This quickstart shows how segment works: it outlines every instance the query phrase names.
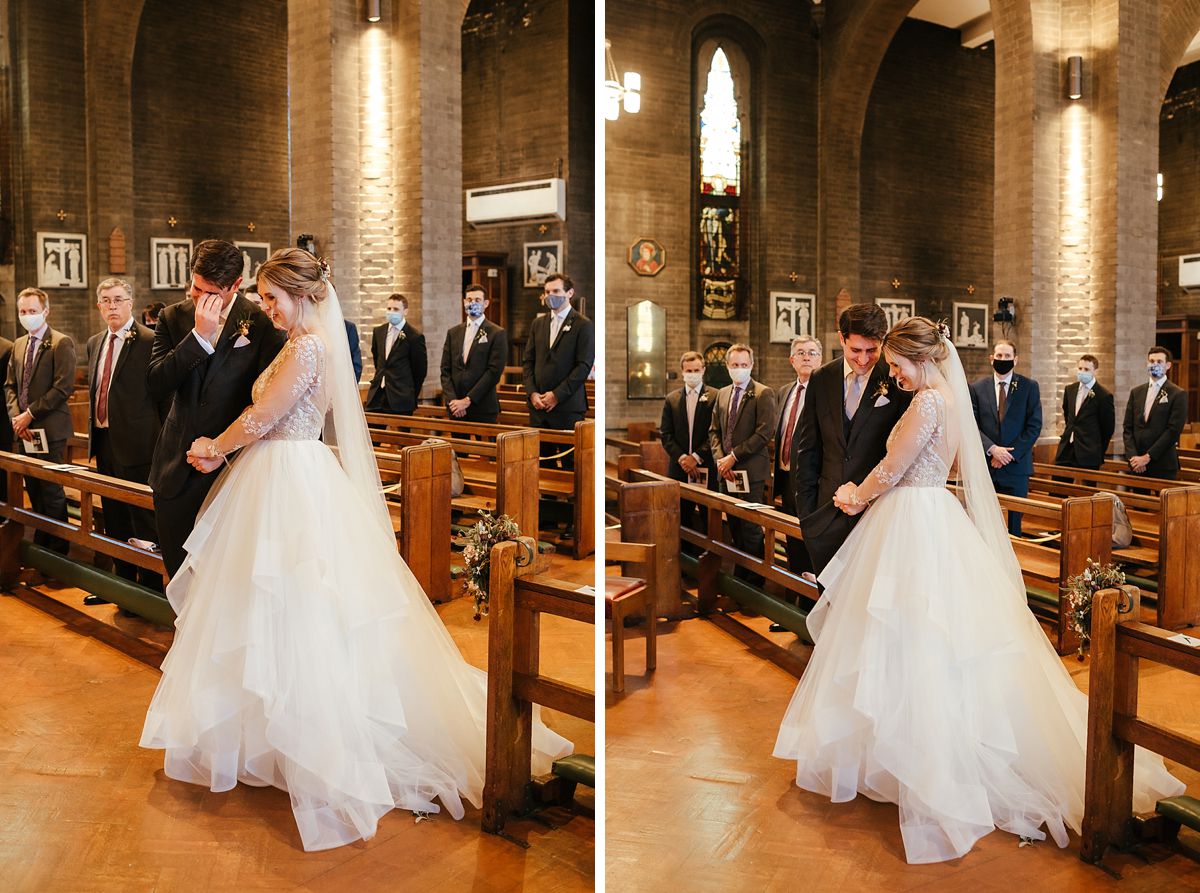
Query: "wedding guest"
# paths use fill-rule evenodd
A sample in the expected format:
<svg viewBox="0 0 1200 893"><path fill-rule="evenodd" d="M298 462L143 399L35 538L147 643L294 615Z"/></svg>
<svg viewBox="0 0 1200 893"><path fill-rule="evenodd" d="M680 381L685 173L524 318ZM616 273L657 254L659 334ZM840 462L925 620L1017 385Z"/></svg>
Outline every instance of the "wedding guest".
<svg viewBox="0 0 1200 893"><path fill-rule="evenodd" d="M354 370L356 383L360 380L363 368L360 339L359 333L356 325L351 320L345 319L343 320L349 347L351 359L351 363Z"/></svg>
<svg viewBox="0 0 1200 893"><path fill-rule="evenodd" d="M1115 429L1114 396L1095 379L1100 364L1095 356L1086 353L1078 360L1076 372L1077 382L1068 385L1064 392L1062 408L1065 425L1059 441L1055 462L1059 466L1099 470Z"/></svg>
<svg viewBox="0 0 1200 893"><path fill-rule="evenodd" d="M595 331L593 322L570 306L575 293L573 281L563 273L552 273L545 279L542 300L550 312L533 319L524 354L523 371L524 388L529 407L529 423L532 427L561 430L573 430L576 423L584 419L588 408L588 400L585 383L595 359ZM557 444L543 444L543 454L557 452ZM572 467L572 456L564 458L563 466Z"/></svg>
<svg viewBox="0 0 1200 893"><path fill-rule="evenodd" d="M490 303L483 285L468 285L464 293L463 304L466 320L448 330L441 358L441 379L443 399L452 418L485 423L496 423L500 410L497 387L501 379L508 354L508 337L505 330L486 318L484 314Z"/></svg>
<svg viewBox="0 0 1200 893"><path fill-rule="evenodd" d="M97 306L107 328L89 339L86 346L89 387L89 456L95 458L99 473L137 483L147 484L156 441L169 406L169 400L155 401L145 387L155 332L133 320L133 285L121 278L107 278L97 286ZM124 542L132 537L152 542L159 541L153 511L134 507L119 501L102 497L105 533L108 537ZM115 561L116 574L154 590L162 591L162 575L123 561ZM84 596L85 605L105 604L107 600L95 595Z"/></svg>
<svg viewBox="0 0 1200 893"><path fill-rule="evenodd" d="M807 389L811 375L823 362L823 348L820 341L810 336L801 336L792 339L789 360L797 378L783 391L779 400L780 410L775 430L774 492L780 496L782 511L797 516L794 487L790 477L794 437L807 394ZM788 536L786 542L789 570L797 574L812 571L812 563L802 538Z"/></svg>
<svg viewBox="0 0 1200 893"><path fill-rule="evenodd" d="M256 284L252 284L243 289L244 296L251 301L261 309L263 306L263 300L259 292Z"/></svg>
<svg viewBox="0 0 1200 893"><path fill-rule="evenodd" d="M705 361L699 352L689 351L681 355L680 366L684 386L669 393L665 399L660 424L660 439L670 459L669 476L681 482L702 483L710 490L717 489L717 475L709 437L713 411L719 392L704 383ZM703 516L698 505L683 499L680 506L681 526L704 531ZM690 551L694 548L685 542L684 549Z"/></svg>
<svg viewBox="0 0 1200 893"><path fill-rule="evenodd" d="M1013 372L1018 358L1014 342L1001 338L994 345L992 359L993 374L976 381L970 387L972 406L989 462L991 476L997 493L1023 497L1028 495L1033 466L1032 453L1042 428L1042 414L1038 382ZM1008 528L1011 535L1020 537L1022 513L1008 512Z"/></svg>
<svg viewBox="0 0 1200 893"><path fill-rule="evenodd" d="M141 322L145 326L153 330L157 325L158 317L161 312L167 306L162 302L152 302L143 309L141 316Z"/></svg>
<svg viewBox="0 0 1200 893"><path fill-rule="evenodd" d="M34 431L44 432L47 452L37 453L38 457L53 463L62 463L65 459L67 442L73 433L73 424L67 403L74 390L76 351L73 339L49 326L50 304L47 294L38 288L26 288L19 293L17 304L20 323L27 333L18 337L11 352L5 388L8 410L14 434L29 445L35 442ZM34 512L65 522L68 518L65 492L63 486L27 477L25 483ZM68 541L42 531L35 531L34 543L67 555L69 547Z"/></svg>
<svg viewBox="0 0 1200 893"><path fill-rule="evenodd" d="M719 391L710 426L710 444L719 480L720 492L734 495L741 501L760 503L764 502L766 482L770 469L768 449L776 419L774 390L751 378L754 361L753 351L747 344L737 343L726 349L726 364L732 383ZM728 520L734 545L751 556L762 557L764 553L764 534L761 526L731 516ZM734 574L759 586L763 580L759 575L747 573L739 565ZM744 481L746 489L739 487Z"/></svg>
<svg viewBox="0 0 1200 893"><path fill-rule="evenodd" d="M1123 430L1124 454L1132 472L1150 477L1173 480L1177 477L1179 468L1177 448L1179 439L1187 420L1187 399L1185 391L1166 378L1172 364L1172 353L1165 347L1153 346L1147 354L1148 382L1134 387L1127 403Z"/></svg>
<svg viewBox="0 0 1200 893"><path fill-rule="evenodd" d="M14 437L11 418L7 412L1 412L0 417L0 450L7 452L12 452L14 447ZM6 373L11 361L11 356L14 345L12 341L0 335L0 369ZM7 475L0 475L0 501L7 502ZM0 519L0 526L7 523L7 519Z"/></svg>
<svg viewBox="0 0 1200 893"><path fill-rule="evenodd" d="M368 412L379 412L395 414L411 414L415 411L421 388L424 384L428 363L425 336L407 321L408 299L403 294L393 293L386 301L386 322L374 328L371 349L375 369L368 393L366 407Z"/></svg>

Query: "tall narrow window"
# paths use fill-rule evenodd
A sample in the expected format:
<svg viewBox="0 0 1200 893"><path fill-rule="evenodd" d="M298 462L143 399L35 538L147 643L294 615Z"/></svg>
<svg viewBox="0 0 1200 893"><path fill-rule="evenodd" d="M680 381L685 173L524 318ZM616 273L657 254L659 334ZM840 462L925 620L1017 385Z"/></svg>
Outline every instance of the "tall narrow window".
<svg viewBox="0 0 1200 893"><path fill-rule="evenodd" d="M739 317L740 219L742 128L733 76L727 55L718 44L709 63L699 118L699 194L698 208L700 316L709 319L733 319Z"/></svg>

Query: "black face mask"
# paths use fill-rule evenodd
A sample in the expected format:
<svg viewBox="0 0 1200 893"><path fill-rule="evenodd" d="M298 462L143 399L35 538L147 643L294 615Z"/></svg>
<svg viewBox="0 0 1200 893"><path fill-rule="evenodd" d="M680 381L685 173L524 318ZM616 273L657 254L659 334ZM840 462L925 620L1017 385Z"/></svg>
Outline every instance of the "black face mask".
<svg viewBox="0 0 1200 893"><path fill-rule="evenodd" d="M1006 375L1012 371L1015 364L1015 360L1009 359L1004 360L994 359L992 365L996 373L1002 376Z"/></svg>

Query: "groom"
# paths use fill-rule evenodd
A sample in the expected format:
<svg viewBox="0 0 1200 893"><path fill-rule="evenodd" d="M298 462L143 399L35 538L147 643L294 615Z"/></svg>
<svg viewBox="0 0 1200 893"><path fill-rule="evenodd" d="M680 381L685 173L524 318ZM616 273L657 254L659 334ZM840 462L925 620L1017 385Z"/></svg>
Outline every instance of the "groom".
<svg viewBox="0 0 1200 893"><path fill-rule="evenodd" d="M848 516L833 504L833 494L845 482L861 483L886 453L886 439L911 400L911 394L900 390L880 355L880 346L888 327L885 312L876 304L853 304L840 315L838 326L844 357L829 362L811 374L806 400L793 436L792 455L792 479L797 515L815 573L820 573L845 540L861 515Z"/></svg>
<svg viewBox="0 0 1200 893"><path fill-rule="evenodd" d="M152 486L160 544L168 573L174 577L185 557L184 543L216 475L204 474L187 463L186 452L197 437L217 437L251 404L251 389L255 380L281 349L287 338L255 304L236 292L242 280L243 258L239 248L224 240L204 240L197 245L190 260L191 279L188 298L161 311L155 333L147 377L148 390L155 403L174 397L155 446L149 482Z"/></svg>

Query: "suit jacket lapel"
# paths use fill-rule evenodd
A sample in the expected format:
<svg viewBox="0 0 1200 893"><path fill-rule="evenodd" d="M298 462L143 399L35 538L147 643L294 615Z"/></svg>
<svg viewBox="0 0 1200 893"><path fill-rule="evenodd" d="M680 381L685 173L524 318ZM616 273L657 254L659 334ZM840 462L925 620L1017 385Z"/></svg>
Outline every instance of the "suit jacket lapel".
<svg viewBox="0 0 1200 893"><path fill-rule="evenodd" d="M116 381L119 374L129 355L132 351L137 339L140 335L137 331L137 324L135 321L128 331L120 335L118 340L121 341L121 348L116 360L116 362L111 374L110 389L111 391L112 382Z"/></svg>
<svg viewBox="0 0 1200 893"><path fill-rule="evenodd" d="M879 382L884 377L878 365L873 370L866 383L864 392L861 394L858 406L850 425L850 431L847 440L847 448L855 441L858 433L866 424L866 418L874 409L875 393L879 386Z"/></svg>

